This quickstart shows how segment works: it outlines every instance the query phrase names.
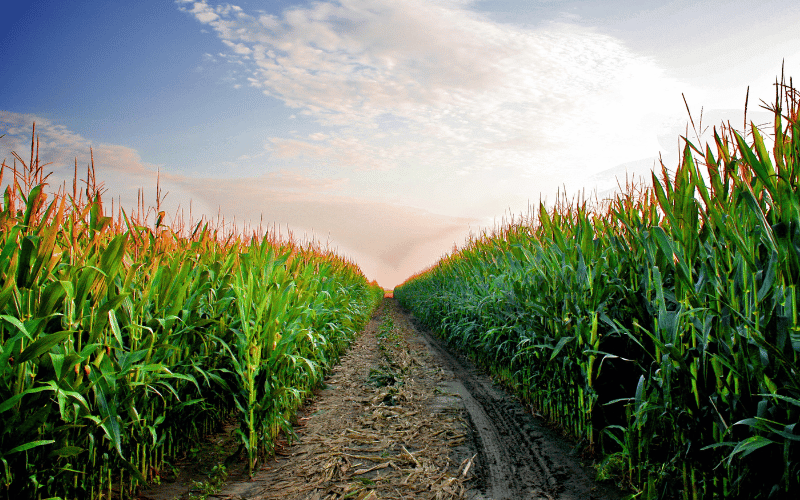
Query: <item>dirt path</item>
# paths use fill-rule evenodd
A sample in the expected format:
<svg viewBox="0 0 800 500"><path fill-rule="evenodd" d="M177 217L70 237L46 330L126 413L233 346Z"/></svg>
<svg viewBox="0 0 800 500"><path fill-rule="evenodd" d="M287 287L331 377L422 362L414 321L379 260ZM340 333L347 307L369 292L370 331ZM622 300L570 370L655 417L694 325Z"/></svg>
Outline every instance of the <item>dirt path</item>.
<svg viewBox="0 0 800 500"><path fill-rule="evenodd" d="M622 498L618 493L592 482L592 471L582 466L568 445L486 377L479 374L468 360L450 352L392 299L387 298L353 347L326 379L325 386L299 414L297 430L299 442L279 447L276 459L264 464L250 481L238 466L231 466L228 483L210 498L236 499L329 500L349 498L357 500L398 499L500 499L597 500ZM188 491L188 486L172 484L161 489L149 491L139 498L157 500L176 497L175 491ZM217 436L210 440L222 443L226 438Z"/></svg>
<svg viewBox="0 0 800 500"><path fill-rule="evenodd" d="M465 488L461 485L471 475L464 476L463 469L471 462L457 463L451 458L450 449L467 440L468 432L457 411L439 403L437 387L444 381L444 375L419 339L409 338L404 318L393 301L385 301L361 337L326 380L326 386L302 412L298 429L299 443L285 450L285 455L270 463L249 482L231 483L218 494L224 498L273 499L331 499L424 498L439 499L464 498Z"/></svg>
<svg viewBox="0 0 800 500"><path fill-rule="evenodd" d="M472 362L450 351L441 340L433 336L415 321L416 326L439 361L454 376L446 385L461 397L475 435L474 441L478 452L476 489L482 490L476 498L506 499L595 500L623 498L619 492L610 487L595 483L591 469L581 464L575 452L563 438L547 427L516 399L494 384L490 378L477 372Z"/></svg>

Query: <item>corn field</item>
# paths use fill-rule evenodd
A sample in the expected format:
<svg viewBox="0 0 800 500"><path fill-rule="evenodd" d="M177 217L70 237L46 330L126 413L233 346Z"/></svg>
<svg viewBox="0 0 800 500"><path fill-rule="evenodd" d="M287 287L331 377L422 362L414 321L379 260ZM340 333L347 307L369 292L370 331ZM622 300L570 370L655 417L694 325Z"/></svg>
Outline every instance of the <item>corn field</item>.
<svg viewBox="0 0 800 500"><path fill-rule="evenodd" d="M291 436L291 415L368 320L384 291L368 281L353 263L310 244L304 246L269 235L246 237L239 232L202 221L191 227L166 226L159 206L145 213L143 203L131 217L121 208L107 216L92 164L80 189L76 171L71 194L65 187L48 196L37 144L32 138L30 161L25 162L14 152L13 166L3 162L0 178L8 175L0 216L0 494L0 498L124 498L133 495L137 487L157 479L165 464L191 447L197 439L233 419L250 472L269 454L281 429Z"/></svg>
<svg viewBox="0 0 800 500"><path fill-rule="evenodd" d="M783 81L776 83L775 105L763 107L775 113L771 152L761 131L751 122L749 141L728 124L714 130L713 144L694 144L685 136L682 160L675 171L652 175L652 186L628 184L626 192L591 208L584 200L560 201L550 210L543 205L529 218L477 238L395 289L394 297L452 344L471 354L539 412L568 432L596 459L599 477L612 477L634 492L628 498L653 499L745 498L800 498L800 326L798 319L800 272L800 133L797 90Z"/></svg>

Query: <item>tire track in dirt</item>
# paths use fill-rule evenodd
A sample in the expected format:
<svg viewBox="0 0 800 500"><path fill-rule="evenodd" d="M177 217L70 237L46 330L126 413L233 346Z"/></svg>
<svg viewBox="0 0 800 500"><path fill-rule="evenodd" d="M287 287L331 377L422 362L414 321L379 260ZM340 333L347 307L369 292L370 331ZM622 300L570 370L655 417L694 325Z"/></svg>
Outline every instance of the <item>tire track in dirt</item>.
<svg viewBox="0 0 800 500"><path fill-rule="evenodd" d="M233 500L376 500L380 499L483 500L617 500L623 497L617 490L593 482L591 469L582 466L569 444L530 413L524 406L477 371L470 361L452 351L392 298L386 298L355 344L326 378L326 383L300 411L296 430L301 440L293 445L279 444L278 457L262 464L254 478L248 478L243 464L231 464L228 482L213 498ZM186 498L192 487L188 478L144 492L139 498L150 500ZM239 440L230 431L207 438L232 454ZM381 336L381 320L392 318L396 336ZM385 379L389 385L375 383Z"/></svg>
<svg viewBox="0 0 800 500"><path fill-rule="evenodd" d="M447 383L446 387L461 397L472 427L478 455L476 463L478 479L475 491L469 493L475 500L486 499L609 500L623 498L618 491L593 481L591 470L581 464L575 453L563 439L545 426L511 395L494 385L490 378L478 373L472 362L451 351L444 342L433 335L415 318L406 312L413 318L414 325L438 360L453 376L453 380Z"/></svg>

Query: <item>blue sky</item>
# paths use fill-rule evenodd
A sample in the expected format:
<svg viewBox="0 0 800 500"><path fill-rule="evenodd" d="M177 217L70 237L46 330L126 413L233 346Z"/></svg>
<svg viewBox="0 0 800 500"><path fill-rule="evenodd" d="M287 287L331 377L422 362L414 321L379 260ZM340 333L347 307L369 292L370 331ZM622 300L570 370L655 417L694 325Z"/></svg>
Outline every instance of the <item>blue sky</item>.
<svg viewBox="0 0 800 500"><path fill-rule="evenodd" d="M646 175L660 153L669 167L677 161L678 138L688 123L681 92L697 116L702 105L706 124L715 125L724 119L740 125L746 87L751 86L750 118L767 120L757 109L758 99L772 100L771 86L785 58L787 75L796 75L800 62L800 7L777 1L692 1L342 0L309 2L196 2L176 1L102 2L18 2L0 17L0 66L3 76L0 109L0 157L12 162L11 150L25 152L34 120L55 180L71 178L73 159L85 166L92 147L100 179L125 208L135 205L137 187L154 194L156 171L160 170L172 209L192 207L192 216L224 214L227 221L265 221L324 241L356 261L369 276L388 288L430 264L469 235L511 214L526 212L529 201L553 200L558 189L607 192L626 171Z"/></svg>

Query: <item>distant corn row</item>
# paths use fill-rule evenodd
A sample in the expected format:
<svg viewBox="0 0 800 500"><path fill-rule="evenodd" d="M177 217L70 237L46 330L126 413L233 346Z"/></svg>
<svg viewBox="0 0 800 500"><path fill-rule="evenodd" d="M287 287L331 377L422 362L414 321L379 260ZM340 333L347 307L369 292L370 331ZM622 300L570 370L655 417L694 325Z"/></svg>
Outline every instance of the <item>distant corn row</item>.
<svg viewBox="0 0 800 500"><path fill-rule="evenodd" d="M600 477L614 476L635 491L631 498L800 498L800 290L800 128L797 90L781 83L776 94L773 152L767 151L761 132L752 124L752 144L728 126L714 132L715 153L708 145L703 151L687 140L682 161L674 175L653 176L652 188L630 188L600 210L587 209L586 203L562 203L550 212L540 205L537 221L507 225L502 231L478 239L397 288L393 295L427 324L486 365L549 419L559 423L599 457Z"/></svg>
<svg viewBox="0 0 800 500"><path fill-rule="evenodd" d="M28 164L15 155L22 167L8 184L0 213L0 446L0 498L119 498L131 496L137 485L157 479L166 462L191 448L198 438L234 417L240 423L236 431L252 474L257 461L269 453L279 430L291 431L290 416L370 316L382 293L353 264L310 245L303 246L266 236L245 238L198 223L189 236L162 225L164 214L159 212L153 229L121 212L114 218L104 215L100 190L87 174L85 196L74 184L72 196L60 192L48 201L38 156L33 147ZM13 170L4 163L2 173Z"/></svg>

